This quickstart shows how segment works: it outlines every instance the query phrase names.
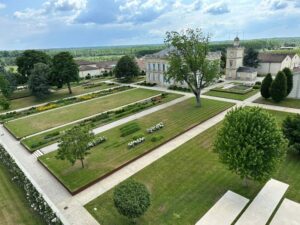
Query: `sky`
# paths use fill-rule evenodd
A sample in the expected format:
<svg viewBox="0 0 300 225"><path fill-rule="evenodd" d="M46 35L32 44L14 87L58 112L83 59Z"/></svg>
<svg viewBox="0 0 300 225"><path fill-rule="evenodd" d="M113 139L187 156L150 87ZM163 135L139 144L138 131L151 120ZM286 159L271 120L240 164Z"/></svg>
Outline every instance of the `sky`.
<svg viewBox="0 0 300 225"><path fill-rule="evenodd" d="M225 40L232 39L238 34L241 39L247 39L277 37L293 37L300 36L300 0L0 0L0 50L77 47L147 44L159 44L163 42L166 31L179 31L189 28L201 28L205 33L209 33L213 40Z"/></svg>

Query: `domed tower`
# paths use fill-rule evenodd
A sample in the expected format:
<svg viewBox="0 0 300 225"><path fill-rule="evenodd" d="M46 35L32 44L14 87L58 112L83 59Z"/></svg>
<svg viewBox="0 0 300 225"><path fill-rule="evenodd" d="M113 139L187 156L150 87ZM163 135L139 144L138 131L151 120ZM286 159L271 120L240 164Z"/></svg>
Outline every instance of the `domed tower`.
<svg viewBox="0 0 300 225"><path fill-rule="evenodd" d="M226 71L226 79L231 79L235 80L240 78L238 77L237 76L237 71L239 67L243 67L244 48L240 46L240 40L237 36L234 40L233 46L228 48L227 49Z"/></svg>

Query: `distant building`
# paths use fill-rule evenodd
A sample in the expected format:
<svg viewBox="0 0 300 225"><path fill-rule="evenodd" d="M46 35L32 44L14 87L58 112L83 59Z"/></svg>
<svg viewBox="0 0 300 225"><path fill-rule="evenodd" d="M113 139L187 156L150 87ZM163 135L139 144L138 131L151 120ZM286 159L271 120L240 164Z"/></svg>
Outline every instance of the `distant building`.
<svg viewBox="0 0 300 225"><path fill-rule="evenodd" d="M88 74L89 75L93 77L95 76L102 75L105 71L109 72L112 71L114 67L115 67L117 62L115 61L108 61L96 62L92 62L81 60L77 60L76 62L79 66L79 75L81 78L85 78Z"/></svg>
<svg viewBox="0 0 300 225"><path fill-rule="evenodd" d="M241 46L240 45L240 41L238 37L234 38L234 42L233 46L228 48L227 51L226 69L226 73L225 76L227 80L236 80L251 81L255 81L257 77L257 70L254 68L248 67L244 67L243 64L244 54L245 48Z"/></svg>
<svg viewBox="0 0 300 225"><path fill-rule="evenodd" d="M293 74L293 88L291 92L288 97L293 98L295 98L300 99L300 67L296 67L295 69L294 67Z"/></svg>
<svg viewBox="0 0 300 225"><path fill-rule="evenodd" d="M165 86L167 87L172 85L181 86L187 86L187 84L177 83L173 81L167 82L164 75L167 71L169 67L169 63L168 61L170 54L170 52L174 50L173 48L168 48L156 53L149 55L144 56L144 60L146 68L146 81L151 83L155 83L161 86ZM206 57L210 60L219 60L220 62L221 56L221 52L209 52L208 56Z"/></svg>

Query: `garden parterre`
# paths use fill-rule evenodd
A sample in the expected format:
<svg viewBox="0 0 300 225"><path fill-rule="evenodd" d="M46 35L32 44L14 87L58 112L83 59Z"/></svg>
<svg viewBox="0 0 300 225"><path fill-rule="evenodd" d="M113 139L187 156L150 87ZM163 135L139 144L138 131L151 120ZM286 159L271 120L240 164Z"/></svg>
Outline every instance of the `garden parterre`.
<svg viewBox="0 0 300 225"><path fill-rule="evenodd" d="M91 154L88 155L85 161L86 169L81 169L79 163L72 166L67 161L63 161L55 159L56 151L42 156L39 159L65 186L70 192L75 193L85 188L90 184L96 181L140 156L147 153L160 145L193 127L214 116L234 105L230 103L212 100L203 99L203 107L196 107L194 98L192 98L149 115L99 134L101 136L105 136L108 140L104 143L99 145L91 150ZM146 130L163 121L164 128L149 134ZM128 148L128 143L143 137L146 140L132 148Z"/></svg>

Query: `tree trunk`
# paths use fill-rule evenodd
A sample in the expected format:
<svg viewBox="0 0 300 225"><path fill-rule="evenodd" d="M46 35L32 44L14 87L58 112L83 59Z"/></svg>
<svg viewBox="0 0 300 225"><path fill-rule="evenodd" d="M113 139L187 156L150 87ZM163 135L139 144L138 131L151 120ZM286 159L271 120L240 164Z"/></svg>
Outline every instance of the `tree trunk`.
<svg viewBox="0 0 300 225"><path fill-rule="evenodd" d="M83 159L80 159L81 161L82 168L84 168L84 163Z"/></svg>
<svg viewBox="0 0 300 225"><path fill-rule="evenodd" d="M198 92L194 93L196 98L196 103L197 107L201 107L202 104L201 103L200 92L196 93Z"/></svg>
<svg viewBox="0 0 300 225"><path fill-rule="evenodd" d="M73 94L72 93L70 82L67 83L67 84L69 92L69 94Z"/></svg>

